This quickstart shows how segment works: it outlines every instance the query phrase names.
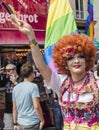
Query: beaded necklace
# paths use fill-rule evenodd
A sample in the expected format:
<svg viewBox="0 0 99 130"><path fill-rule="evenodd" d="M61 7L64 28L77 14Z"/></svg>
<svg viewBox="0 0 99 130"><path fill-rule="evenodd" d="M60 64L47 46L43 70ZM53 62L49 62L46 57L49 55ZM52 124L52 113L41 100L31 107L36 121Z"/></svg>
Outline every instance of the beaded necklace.
<svg viewBox="0 0 99 130"><path fill-rule="evenodd" d="M84 79L82 85L81 84L80 88L73 88L73 84L74 86L72 78L70 76L68 79L65 86L63 85L65 87L62 88L62 92L60 96L60 102L65 105L63 106L66 106L67 104L66 103L68 102L68 106L72 105L71 104L71 103L70 99L72 92L76 93L76 96L75 101L72 96L72 98L74 101L72 102L77 102L79 98L79 94L80 95L82 90L83 90L86 85L92 83L92 80L94 80L94 79L90 79L90 73L86 73L86 76L85 74ZM64 94L68 89L68 92L67 101L63 101L62 99L62 95L64 95ZM76 121L74 130L76 130L77 126L77 125L79 122L79 120L75 114L75 117ZM67 108L68 120L69 118L69 114L70 114ZM70 123L69 124L69 130L71 130ZM76 107L74 109L76 112ZM95 86L97 86L95 83L94 81Z"/></svg>
<svg viewBox="0 0 99 130"><path fill-rule="evenodd" d="M72 79L71 78L71 83L72 91L76 93L80 93L80 92L84 87L84 86L90 82L90 75L91 74L87 73L86 74L83 79L84 79L82 85L78 88L73 88L74 83Z"/></svg>
<svg viewBox="0 0 99 130"><path fill-rule="evenodd" d="M76 81L73 81L73 83L78 83L84 79L86 75L85 74L82 78Z"/></svg>
<svg viewBox="0 0 99 130"><path fill-rule="evenodd" d="M74 89L77 91L75 91L77 94L75 100L75 102L77 102L79 98L79 94L80 90L82 90L83 89L85 85L88 80L88 78L87 73L83 78L78 81L75 82L77 83L84 79L83 83L82 84L78 90ZM73 91L73 89L74 83L72 78L70 76L69 80L70 88L69 87L68 97L68 101L70 105L70 96ZM79 120L76 114L75 113L76 124L74 130L76 130L78 122L79 122ZM71 130L71 127L69 122L69 130ZM72 98L74 101L73 95L72 93ZM74 109L76 112L76 107ZM69 111L68 113L68 118L69 116Z"/></svg>
<svg viewBox="0 0 99 130"><path fill-rule="evenodd" d="M63 96L66 91L68 88L68 102L70 102L70 96L72 92L76 93L77 95L75 102L77 102L78 98L79 98L79 94L80 92L84 87L90 80L89 76L90 78L89 73L85 73L87 74L83 77L85 77L81 87L79 88L73 88L74 83L73 82L72 78L70 76L68 79L68 83L65 83L68 85L65 85L69 87L64 87L62 93L61 92L60 98L61 102L63 102L63 104L67 104L65 103L67 102L62 100L62 94Z"/></svg>

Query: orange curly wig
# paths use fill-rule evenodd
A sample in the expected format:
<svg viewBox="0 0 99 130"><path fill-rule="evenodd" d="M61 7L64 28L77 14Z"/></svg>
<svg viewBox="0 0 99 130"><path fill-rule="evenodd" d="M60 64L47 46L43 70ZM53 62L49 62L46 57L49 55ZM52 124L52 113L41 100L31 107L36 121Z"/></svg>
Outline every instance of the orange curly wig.
<svg viewBox="0 0 99 130"><path fill-rule="evenodd" d="M64 58L62 55L64 50L62 49L64 48L68 48L70 46L74 48L76 53L80 53L84 54L86 61L87 65L86 70L87 71L91 70L94 66L94 62L96 57L96 48L93 43L92 39L87 36L83 34L76 34L76 33L71 35L65 36L59 40L57 44L54 46L53 53L53 58L55 66L58 70L58 72L62 73L63 74L70 74L70 70L69 72L68 68L66 68L67 64L67 60L65 56Z"/></svg>

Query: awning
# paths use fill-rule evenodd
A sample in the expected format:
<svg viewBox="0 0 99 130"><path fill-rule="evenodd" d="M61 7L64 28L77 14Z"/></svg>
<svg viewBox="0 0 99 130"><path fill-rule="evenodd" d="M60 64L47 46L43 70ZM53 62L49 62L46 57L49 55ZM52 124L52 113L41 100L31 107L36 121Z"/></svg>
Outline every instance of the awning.
<svg viewBox="0 0 99 130"><path fill-rule="evenodd" d="M23 34L16 30L0 30L0 45L5 45L3 46L8 45L14 45L12 46L21 45L27 45L28 43L28 38ZM45 35L45 31L35 31L36 39L37 37L38 44L44 44Z"/></svg>

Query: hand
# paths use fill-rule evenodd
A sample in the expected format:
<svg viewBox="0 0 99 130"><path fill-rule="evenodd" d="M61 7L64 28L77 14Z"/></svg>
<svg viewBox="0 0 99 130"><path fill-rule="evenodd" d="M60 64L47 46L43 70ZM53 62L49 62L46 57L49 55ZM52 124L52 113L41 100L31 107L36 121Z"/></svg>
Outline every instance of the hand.
<svg viewBox="0 0 99 130"><path fill-rule="evenodd" d="M14 130L19 130L19 126L17 125L15 125L14 128Z"/></svg>
<svg viewBox="0 0 99 130"><path fill-rule="evenodd" d="M33 39L35 39L34 31L31 25L26 22L23 21L18 19L15 14L14 16L12 13L11 18L12 24L21 32L27 35L30 41Z"/></svg>
<svg viewBox="0 0 99 130"><path fill-rule="evenodd" d="M18 77L18 75L16 74L14 74L10 76L10 81L15 85L16 85Z"/></svg>
<svg viewBox="0 0 99 130"><path fill-rule="evenodd" d="M2 67L4 68L0 68L0 74L3 74L4 73L4 69L6 68Z"/></svg>
<svg viewBox="0 0 99 130"><path fill-rule="evenodd" d="M45 122L43 121L40 122L39 130L42 130Z"/></svg>

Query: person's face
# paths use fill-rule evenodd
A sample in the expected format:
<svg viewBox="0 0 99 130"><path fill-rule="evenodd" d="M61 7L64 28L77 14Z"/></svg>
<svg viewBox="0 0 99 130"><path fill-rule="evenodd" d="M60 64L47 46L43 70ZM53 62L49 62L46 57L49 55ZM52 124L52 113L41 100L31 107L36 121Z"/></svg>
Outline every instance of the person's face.
<svg viewBox="0 0 99 130"><path fill-rule="evenodd" d="M6 71L7 75L10 76L14 74L16 74L16 68L8 67L7 66Z"/></svg>
<svg viewBox="0 0 99 130"><path fill-rule="evenodd" d="M85 58L83 54L75 54L75 55L69 58L67 58L67 64L70 71L71 75L74 74L78 74L85 73L86 65L86 63Z"/></svg>

